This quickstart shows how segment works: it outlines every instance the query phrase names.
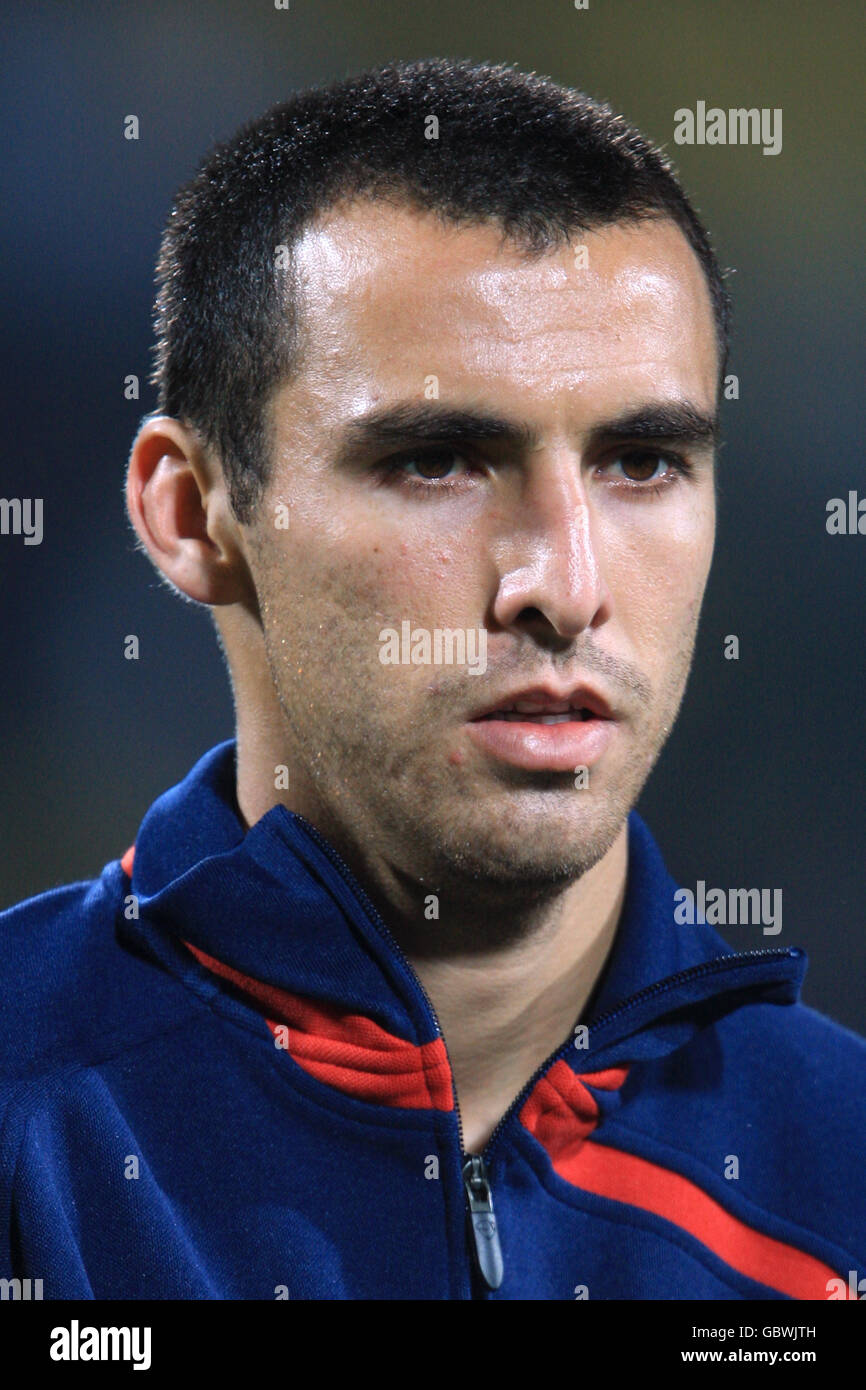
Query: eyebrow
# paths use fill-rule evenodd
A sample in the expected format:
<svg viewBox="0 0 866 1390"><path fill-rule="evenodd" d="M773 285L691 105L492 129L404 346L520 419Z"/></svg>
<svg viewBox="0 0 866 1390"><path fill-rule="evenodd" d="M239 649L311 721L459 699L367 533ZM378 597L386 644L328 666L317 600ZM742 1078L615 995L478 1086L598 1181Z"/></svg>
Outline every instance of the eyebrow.
<svg viewBox="0 0 866 1390"><path fill-rule="evenodd" d="M471 408L454 408L432 402L403 402L358 417L346 426L338 462L347 460L364 448L384 448L413 443L425 442L454 444L492 442L529 452L539 447L539 432L526 422ZM719 418L717 413L709 415L683 399L644 403L616 417L598 422L589 431L589 444L630 439L673 442L694 447L715 446L719 437Z"/></svg>

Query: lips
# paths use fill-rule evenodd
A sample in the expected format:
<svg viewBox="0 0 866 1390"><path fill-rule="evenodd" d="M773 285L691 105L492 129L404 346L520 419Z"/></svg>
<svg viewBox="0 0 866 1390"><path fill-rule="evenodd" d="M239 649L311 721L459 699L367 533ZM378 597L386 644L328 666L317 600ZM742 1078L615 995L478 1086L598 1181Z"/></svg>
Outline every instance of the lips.
<svg viewBox="0 0 866 1390"><path fill-rule="evenodd" d="M610 705L598 692L586 685L579 685L566 692L558 692L542 686L509 695L472 716L472 721L487 720L503 720L509 722L536 722L543 724L570 722L582 722L593 719L609 719L613 717Z"/></svg>
<svg viewBox="0 0 866 1390"><path fill-rule="evenodd" d="M579 766L589 767L598 761L615 736L618 722L609 703L592 687L582 684L565 691L542 687L512 693L474 714L465 726L473 743L493 760L534 771L557 772L576 771Z"/></svg>
<svg viewBox="0 0 866 1390"><path fill-rule="evenodd" d="M516 705L513 710L501 710L482 716L482 720L500 720L510 722L534 722L547 725L566 722L581 722L592 717L586 709L570 709L565 712L553 713L529 710Z"/></svg>

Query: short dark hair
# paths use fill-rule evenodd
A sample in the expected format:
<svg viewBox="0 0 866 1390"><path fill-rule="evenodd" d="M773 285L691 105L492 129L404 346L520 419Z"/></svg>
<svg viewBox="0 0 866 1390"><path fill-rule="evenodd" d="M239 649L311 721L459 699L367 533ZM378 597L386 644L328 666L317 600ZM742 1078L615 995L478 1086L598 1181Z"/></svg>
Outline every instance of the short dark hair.
<svg viewBox="0 0 866 1390"><path fill-rule="evenodd" d="M714 311L721 383L729 352L730 302L710 239L666 157L610 107L552 81L508 66L436 59L383 66L325 87L302 91L245 126L207 155L194 178L177 193L163 237L157 268L156 364L151 381L158 389L158 409L191 424L219 455L236 518L249 522L267 480L271 450L266 408L269 395L300 366L299 304L291 276L278 267L277 246L291 249L313 219L345 199L364 196L433 211L451 223L473 225L491 221L529 253L542 253L578 233L616 222L667 216L680 226L705 272ZM438 138L431 138L431 115L438 119Z"/></svg>

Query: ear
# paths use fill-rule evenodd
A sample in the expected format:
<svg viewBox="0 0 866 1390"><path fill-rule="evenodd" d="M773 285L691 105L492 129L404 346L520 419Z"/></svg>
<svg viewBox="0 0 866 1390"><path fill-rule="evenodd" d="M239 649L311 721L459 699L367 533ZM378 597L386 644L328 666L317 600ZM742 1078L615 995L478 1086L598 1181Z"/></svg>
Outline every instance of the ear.
<svg viewBox="0 0 866 1390"><path fill-rule="evenodd" d="M221 468L207 454L194 431L170 416L150 416L142 423L131 450L126 483L126 499L129 518L154 565L175 588L193 600L208 605L223 605L249 600L251 580L244 553L239 526L232 513Z"/></svg>

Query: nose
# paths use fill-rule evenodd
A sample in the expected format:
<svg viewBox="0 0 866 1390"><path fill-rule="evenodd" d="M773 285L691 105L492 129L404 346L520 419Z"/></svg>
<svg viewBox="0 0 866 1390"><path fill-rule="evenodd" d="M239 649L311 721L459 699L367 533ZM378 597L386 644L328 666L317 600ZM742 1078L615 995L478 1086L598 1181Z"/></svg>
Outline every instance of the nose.
<svg viewBox="0 0 866 1390"><path fill-rule="evenodd" d="M499 578L492 614L497 625L504 629L517 627L570 641L585 630L599 628L610 616L611 597L603 576L598 520L593 515L579 455L571 448L537 450L527 468L515 508L503 516L503 528L494 547Z"/></svg>

